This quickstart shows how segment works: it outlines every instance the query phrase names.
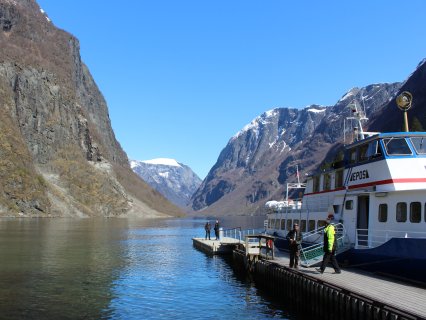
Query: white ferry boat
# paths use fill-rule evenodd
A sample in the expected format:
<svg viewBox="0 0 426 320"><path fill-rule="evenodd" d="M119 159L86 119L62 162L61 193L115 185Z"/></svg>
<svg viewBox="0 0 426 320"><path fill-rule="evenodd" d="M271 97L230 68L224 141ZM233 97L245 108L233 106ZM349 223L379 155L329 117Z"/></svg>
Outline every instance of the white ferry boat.
<svg viewBox="0 0 426 320"><path fill-rule="evenodd" d="M361 122L366 119L363 112L356 107L352 107L353 116L358 126L353 143L345 146L344 159L338 163L334 163L331 169L309 177L305 183L288 184L288 188L304 188L303 199L267 203L267 232L276 236L275 245L280 249L285 249L287 245L285 238L294 223L298 223L303 236L301 255L302 264L313 265L322 260L322 237L321 232L329 215L333 215L338 235L338 261L344 265L357 267L410 279L426 283L426 132L408 132L408 123L405 132L381 133L363 132ZM397 99L398 105L406 112L411 104L411 95L405 91Z"/></svg>

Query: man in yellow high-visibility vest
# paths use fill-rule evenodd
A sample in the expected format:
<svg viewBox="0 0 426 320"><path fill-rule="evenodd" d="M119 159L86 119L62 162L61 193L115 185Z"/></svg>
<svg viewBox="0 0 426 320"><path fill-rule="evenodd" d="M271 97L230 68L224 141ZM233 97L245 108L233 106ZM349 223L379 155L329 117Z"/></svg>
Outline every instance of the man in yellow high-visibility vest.
<svg viewBox="0 0 426 320"><path fill-rule="evenodd" d="M323 260L321 266L318 270L321 273L323 273L330 259L336 274L341 273L341 270L336 259L335 255L336 247L335 230L334 225L330 222L335 218L331 213L327 218L326 222L327 226L324 230L324 253Z"/></svg>

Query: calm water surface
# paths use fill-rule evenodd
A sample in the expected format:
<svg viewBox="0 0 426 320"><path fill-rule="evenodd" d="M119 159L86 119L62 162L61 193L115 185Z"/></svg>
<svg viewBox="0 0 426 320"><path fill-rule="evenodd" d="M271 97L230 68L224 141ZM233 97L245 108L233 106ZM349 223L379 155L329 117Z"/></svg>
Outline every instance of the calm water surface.
<svg viewBox="0 0 426 320"><path fill-rule="evenodd" d="M0 318L13 319L169 319L253 319L290 318L279 301L264 295L250 281L233 271L228 261L220 257L211 257L193 248L191 237L203 235L204 220L193 220L187 219L154 221L123 219L0 219ZM246 218L240 221L223 220L222 227L250 227L262 225L262 219Z"/></svg>

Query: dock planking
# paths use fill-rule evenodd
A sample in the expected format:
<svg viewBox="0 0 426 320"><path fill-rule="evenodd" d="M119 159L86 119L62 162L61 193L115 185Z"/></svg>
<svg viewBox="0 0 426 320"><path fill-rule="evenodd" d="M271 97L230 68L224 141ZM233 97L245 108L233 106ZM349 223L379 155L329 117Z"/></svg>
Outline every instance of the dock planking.
<svg viewBox="0 0 426 320"><path fill-rule="evenodd" d="M377 303L389 306L415 315L420 319L426 319L426 289L396 280L355 269L343 269L341 274L335 274L332 267L326 268L323 274L320 273L313 268L306 268L300 267L298 270L290 269L294 272L307 277L313 278L331 287L335 287L371 300ZM272 263L287 268L289 264L289 257L284 255L275 258Z"/></svg>

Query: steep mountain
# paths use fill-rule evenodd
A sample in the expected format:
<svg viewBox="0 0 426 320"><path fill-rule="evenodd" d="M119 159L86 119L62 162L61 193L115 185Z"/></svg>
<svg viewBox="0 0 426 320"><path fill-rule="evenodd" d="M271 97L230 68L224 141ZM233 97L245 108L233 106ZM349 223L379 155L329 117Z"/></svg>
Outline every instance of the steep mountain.
<svg viewBox="0 0 426 320"><path fill-rule="evenodd" d="M343 141L344 118L350 116L349 104L354 101L365 108L368 114L380 114L378 111L385 107L397 93L402 84L398 83L393 84L376 84L361 88L354 88L349 91L333 106L325 106L312 105L303 109L277 108L266 112L255 119L229 140L228 144L222 151L216 163L192 198L192 209L206 214L250 214L262 212L263 206L266 201L273 199L282 199L285 195L285 184L296 180L296 164L302 177L307 173L311 173L318 168L320 164L334 154Z"/></svg>
<svg viewBox="0 0 426 320"><path fill-rule="evenodd" d="M188 204L194 192L197 190L201 183L201 179L192 171L190 167L180 163L173 159L167 159L162 158L144 161L130 161L131 168L136 173L146 182L152 187L163 195L169 200L180 207L185 208Z"/></svg>
<svg viewBox="0 0 426 320"><path fill-rule="evenodd" d="M426 62L426 58L420 62L415 71L403 82L399 92L408 91L412 94L413 98L412 105L408 112L408 117L411 131L426 131ZM396 106L395 100L397 95L396 95L384 106L383 110L379 110L380 114L376 113L371 116L372 121L369 124L369 130L386 132L403 130L403 120L401 111ZM416 122L421 128L415 128Z"/></svg>
<svg viewBox="0 0 426 320"><path fill-rule="evenodd" d="M0 214L41 215L109 215L131 213L147 216L159 216L166 212L173 215L180 214L180 210L164 199L159 193L154 191L131 171L127 157L115 137L111 124L106 103L88 69L81 60L78 40L70 34L55 27L47 16L34 0L0 0Z"/></svg>

